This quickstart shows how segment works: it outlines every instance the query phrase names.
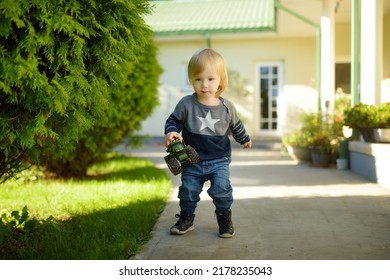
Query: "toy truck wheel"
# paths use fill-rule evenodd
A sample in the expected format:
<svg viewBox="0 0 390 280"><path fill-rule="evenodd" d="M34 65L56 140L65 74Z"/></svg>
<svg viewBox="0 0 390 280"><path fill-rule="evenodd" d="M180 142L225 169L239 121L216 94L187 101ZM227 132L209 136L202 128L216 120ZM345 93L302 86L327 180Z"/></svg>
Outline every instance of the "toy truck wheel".
<svg viewBox="0 0 390 280"><path fill-rule="evenodd" d="M200 158L198 154L193 147L189 146L187 148L188 162L189 160L190 164L195 164L199 162L200 162Z"/></svg>
<svg viewBox="0 0 390 280"><path fill-rule="evenodd" d="M175 158L167 158L169 159L165 159L167 165L172 174L176 176L182 172L182 168L179 161Z"/></svg>

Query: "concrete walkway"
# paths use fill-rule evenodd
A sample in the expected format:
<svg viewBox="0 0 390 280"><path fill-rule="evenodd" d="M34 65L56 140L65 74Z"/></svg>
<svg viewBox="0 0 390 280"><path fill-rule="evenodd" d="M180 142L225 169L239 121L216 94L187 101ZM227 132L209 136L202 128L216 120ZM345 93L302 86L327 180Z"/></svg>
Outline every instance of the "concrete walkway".
<svg viewBox="0 0 390 280"><path fill-rule="evenodd" d="M233 186L235 201L232 208L233 218L236 233L234 238L224 239L218 237L218 228L213 205L206 192L209 184L205 185L201 200L196 211L195 230L182 236L170 236L169 229L176 221L175 214L179 212L177 188L180 184L180 175L176 177L170 174L163 160L166 153L161 143L152 142L140 149L131 151L132 156L148 158L167 171L172 178L174 184L169 200L152 233L152 238L133 259L140 260L256 260L264 259L271 260L328 260L359 260L390 260L390 190L368 181L348 170L341 171L334 168L314 168L306 164L298 164L287 156L275 150L256 148L249 150L242 150L236 145L233 152L231 168L231 181Z"/></svg>

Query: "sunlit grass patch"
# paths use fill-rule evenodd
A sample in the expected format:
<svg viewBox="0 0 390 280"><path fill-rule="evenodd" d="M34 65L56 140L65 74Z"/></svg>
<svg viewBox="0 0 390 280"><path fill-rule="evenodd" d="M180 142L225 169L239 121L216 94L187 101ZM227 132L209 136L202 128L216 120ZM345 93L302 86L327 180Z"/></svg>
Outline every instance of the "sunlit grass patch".
<svg viewBox="0 0 390 280"><path fill-rule="evenodd" d="M0 186L0 215L6 215L16 210L20 210L27 205L30 218L40 221L53 217L52 226L45 225L45 229L42 233L43 226L34 229L40 232L40 236L36 238L32 232L26 234L25 240L14 240L19 248L7 248L3 241L0 246L0 258L5 259L9 258L32 259L124 259L133 254L150 238L150 233L159 215L163 209L171 186L171 182L165 172L157 168L147 160L117 156L94 166L88 171L89 179L81 180L53 180L17 181L7 182ZM11 249L20 251L7 256L6 252Z"/></svg>

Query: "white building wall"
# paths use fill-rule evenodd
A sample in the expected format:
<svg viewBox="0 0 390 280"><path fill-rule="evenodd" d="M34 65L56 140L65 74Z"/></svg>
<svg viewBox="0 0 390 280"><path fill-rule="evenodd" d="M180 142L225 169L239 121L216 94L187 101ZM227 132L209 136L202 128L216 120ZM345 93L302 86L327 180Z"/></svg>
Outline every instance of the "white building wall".
<svg viewBox="0 0 390 280"><path fill-rule="evenodd" d="M279 12L279 24L277 33L239 34L216 35L211 37L211 46L224 56L229 67L239 71L249 83L253 96L257 95L255 65L262 62L277 61L283 63L283 76L284 86L278 101L279 112L278 113L281 129L278 137L292 130L299 121L298 115L303 111L312 111L317 109L316 74L316 41L314 28L286 13ZM193 53L199 49L207 47L206 39L198 35L190 37L174 37L156 38L159 48L159 61L165 71L160 78L160 106L152 117L145 121L142 133L161 137L163 133L163 124L176 103L184 94L188 94L188 86L185 81L186 65ZM383 35L383 67L376 72L383 70L380 79L383 83L374 85L382 87L381 102L387 102L390 98L389 89L390 67L390 34L388 30L390 26L390 16L389 9L385 8L382 32L372 32L377 37ZM336 62L350 62L350 26L349 17L344 21L337 21L335 28L335 49L334 53ZM325 0L323 1L310 1L303 6L304 15L318 19L318 24L321 14L321 7L323 3L334 3L334 0ZM368 81L362 76L363 81L362 90L367 92L367 98L378 100L378 90L372 91L373 85L367 86ZM387 0L362 0L363 5L375 5L371 2L381 3L380 8L376 8L376 13L382 9L382 5L388 6ZM246 126L252 135L256 134L256 123L254 118L247 118ZM335 18L339 19L348 3L341 3L340 8ZM379 13L375 25L381 25L381 17ZM249 110L254 116L256 103ZM367 14L368 10L363 7L362 12ZM310 7L306 5L309 3L316 6ZM377 103L372 100L368 103ZM378 55L375 59L380 59ZM308 29L303 32L304 28Z"/></svg>
<svg viewBox="0 0 390 280"><path fill-rule="evenodd" d="M296 96L297 104L309 111L315 110L317 106L316 84L315 45L315 38L291 38L285 39L275 38L241 39L237 40L231 39L212 40L212 47L223 55L229 68L239 71L249 83L249 88L253 90L252 95L258 92L255 81L256 73L255 65L260 62L278 61L283 63L284 67L283 79L284 83L278 106L280 110L277 116L286 122L280 124L283 128L281 132L290 130L296 126L296 121L291 122L295 113L285 111L293 108L282 103L287 101L293 104ZM155 126L162 126L172 110L172 104L167 105L166 98L173 102L189 92L185 90L186 66L193 53L200 49L207 47L205 40L184 42L159 42L159 61L164 70L161 76L160 99L161 104L154 115L143 123L143 133L150 134L154 136L162 136L163 129ZM256 134L256 124L252 122L254 118L244 118L248 121L245 124L252 136ZM251 104L250 111L255 114L255 104ZM281 135L274 135L280 138Z"/></svg>

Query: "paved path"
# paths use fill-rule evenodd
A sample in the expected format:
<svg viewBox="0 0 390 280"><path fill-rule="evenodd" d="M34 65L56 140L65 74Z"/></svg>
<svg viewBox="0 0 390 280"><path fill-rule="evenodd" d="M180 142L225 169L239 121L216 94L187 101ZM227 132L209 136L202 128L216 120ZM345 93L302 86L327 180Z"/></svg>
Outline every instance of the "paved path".
<svg viewBox="0 0 390 280"><path fill-rule="evenodd" d="M298 164L278 151L257 148L249 150L234 149L231 168L231 179L234 190L235 201L232 208L236 236L231 239L222 239L218 237L218 228L213 205L206 192L209 185L205 185L201 200L196 211L195 230L182 236L169 235L169 229L176 221L175 214L179 212L177 189L181 178L172 176L164 164L165 149L160 143L150 143L141 149L131 151L132 155L150 159L169 173L173 181L171 196L152 233L152 238L133 259L144 260L253 260L257 259L278 260L308 260L312 259L321 260L332 259L336 260L379 259L390 260L390 190L368 181L348 170L341 171L334 168L314 168L304 164Z"/></svg>

